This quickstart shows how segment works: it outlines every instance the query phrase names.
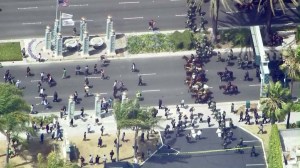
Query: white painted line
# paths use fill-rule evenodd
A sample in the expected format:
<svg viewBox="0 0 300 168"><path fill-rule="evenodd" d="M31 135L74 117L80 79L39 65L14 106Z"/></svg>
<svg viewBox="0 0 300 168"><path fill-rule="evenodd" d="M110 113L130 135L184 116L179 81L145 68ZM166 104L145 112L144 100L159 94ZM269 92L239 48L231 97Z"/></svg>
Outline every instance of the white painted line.
<svg viewBox="0 0 300 168"><path fill-rule="evenodd" d="M105 95L109 93L107 93L100 93L100 95Z"/></svg>
<svg viewBox="0 0 300 168"><path fill-rule="evenodd" d="M239 13L241 11L231 11L227 12L224 12L228 14Z"/></svg>
<svg viewBox="0 0 300 168"><path fill-rule="evenodd" d="M42 23L40 22L24 22L26 23L22 23L22 25L40 25Z"/></svg>
<svg viewBox="0 0 300 168"><path fill-rule="evenodd" d="M253 142L258 142L260 140L250 140L248 141L242 141L246 143Z"/></svg>
<svg viewBox="0 0 300 168"><path fill-rule="evenodd" d="M151 92L159 92L161 90L142 90L142 93Z"/></svg>
<svg viewBox="0 0 300 168"><path fill-rule="evenodd" d="M248 86L253 87L254 87L262 85L260 84L253 84Z"/></svg>
<svg viewBox="0 0 300 168"><path fill-rule="evenodd" d="M100 79L102 77L88 77L86 78L93 79Z"/></svg>
<svg viewBox="0 0 300 168"><path fill-rule="evenodd" d="M117 3L121 5L122 4L137 4L141 2L137 1L134 1L136 2L121 2Z"/></svg>
<svg viewBox="0 0 300 168"><path fill-rule="evenodd" d="M137 75L145 76L156 75L156 73L150 73L146 74L139 74Z"/></svg>
<svg viewBox="0 0 300 168"><path fill-rule="evenodd" d="M53 98L53 96L46 96L46 98ZM36 99L42 98L40 97L33 97Z"/></svg>
<svg viewBox="0 0 300 168"><path fill-rule="evenodd" d="M133 17L129 18L122 18L125 20L130 20L143 19L145 17Z"/></svg>
<svg viewBox="0 0 300 168"><path fill-rule="evenodd" d="M265 164L246 164L246 167L259 166L265 166Z"/></svg>
<svg viewBox="0 0 300 168"><path fill-rule="evenodd" d="M177 15L174 16L178 17L184 17L188 15L185 14L181 14Z"/></svg>
<svg viewBox="0 0 300 168"><path fill-rule="evenodd" d="M146 162L154 155L159 151L157 150L159 150L165 145L162 145L158 148L160 149L155 150L150 156L141 163L140 162L140 166L144 164Z"/></svg>
<svg viewBox="0 0 300 168"><path fill-rule="evenodd" d="M68 5L71 7L85 7L89 5L87 4L76 4L72 5Z"/></svg>
<svg viewBox="0 0 300 168"><path fill-rule="evenodd" d="M31 82L38 82L42 80L40 80L31 80Z"/></svg>
<svg viewBox="0 0 300 168"><path fill-rule="evenodd" d="M291 22L289 23L283 24L286 25L293 25L295 23Z"/></svg>
<svg viewBox="0 0 300 168"><path fill-rule="evenodd" d="M35 9L39 8L36 6L34 7L29 7L17 8L19 10L24 10Z"/></svg>
<svg viewBox="0 0 300 168"><path fill-rule="evenodd" d="M180 1L182 0L169 0L172 2Z"/></svg>
<svg viewBox="0 0 300 168"><path fill-rule="evenodd" d="M89 19L85 20L86 21L95 21L93 20L87 20Z"/></svg>
<svg viewBox="0 0 300 168"><path fill-rule="evenodd" d="M283 10L289 10L290 9L294 10L298 8L295 7L291 7L293 8L287 8ZM278 8L274 10L280 11L283 9L280 8Z"/></svg>

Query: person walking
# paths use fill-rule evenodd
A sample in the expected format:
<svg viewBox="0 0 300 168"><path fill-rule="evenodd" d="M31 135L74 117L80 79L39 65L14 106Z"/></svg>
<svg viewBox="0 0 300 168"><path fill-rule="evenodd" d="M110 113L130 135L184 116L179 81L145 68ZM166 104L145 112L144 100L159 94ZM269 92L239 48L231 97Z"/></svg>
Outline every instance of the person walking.
<svg viewBox="0 0 300 168"><path fill-rule="evenodd" d="M262 133L263 134L264 133L263 128L263 124L261 123L259 127L258 126L259 130L257 134Z"/></svg>
<svg viewBox="0 0 300 168"><path fill-rule="evenodd" d="M196 134L197 136L196 140L197 139L200 140L201 139L202 131L203 130L199 129Z"/></svg>
<svg viewBox="0 0 300 168"><path fill-rule="evenodd" d="M158 102L159 109L162 109L162 100L160 98Z"/></svg>
<svg viewBox="0 0 300 168"><path fill-rule="evenodd" d="M231 106L231 113L232 113L236 112L234 110L234 103L232 103Z"/></svg>
<svg viewBox="0 0 300 168"><path fill-rule="evenodd" d="M210 123L211 119L209 115L207 118L208 127L210 127Z"/></svg>
<svg viewBox="0 0 300 168"><path fill-rule="evenodd" d="M101 133L101 136L103 136L104 128L103 124L100 129Z"/></svg>
<svg viewBox="0 0 300 168"><path fill-rule="evenodd" d="M143 80L141 75L139 75L138 86L142 86L143 84Z"/></svg>
<svg viewBox="0 0 300 168"><path fill-rule="evenodd" d="M243 111L240 112L240 117L238 122L239 122L243 121Z"/></svg>
<svg viewBox="0 0 300 168"><path fill-rule="evenodd" d="M107 161L107 158L105 154L102 158L103 160L103 164L105 165Z"/></svg>
<svg viewBox="0 0 300 168"><path fill-rule="evenodd" d="M98 147L100 147L101 149L103 142L103 141L101 137L101 135L98 139Z"/></svg>
<svg viewBox="0 0 300 168"><path fill-rule="evenodd" d="M98 72L97 68L97 64L95 64L94 67L94 74L97 74Z"/></svg>
<svg viewBox="0 0 300 168"><path fill-rule="evenodd" d="M40 77L41 82L44 82L44 78L45 76L44 72L41 72L40 75L41 79Z"/></svg>
<svg viewBox="0 0 300 168"><path fill-rule="evenodd" d="M255 151L255 146L253 145L251 149L251 155L250 153L251 158L252 156L256 157L257 155Z"/></svg>
<svg viewBox="0 0 300 168"><path fill-rule="evenodd" d="M83 141L86 141L86 132L84 132Z"/></svg>
<svg viewBox="0 0 300 168"><path fill-rule="evenodd" d="M67 69L63 68L63 72L62 79L65 79L66 77L66 70Z"/></svg>
<svg viewBox="0 0 300 168"><path fill-rule="evenodd" d="M125 140L125 132L123 132L121 140L122 140L123 143Z"/></svg>
<svg viewBox="0 0 300 168"><path fill-rule="evenodd" d="M110 154L111 162L113 160L114 152L115 151L111 150Z"/></svg>
<svg viewBox="0 0 300 168"><path fill-rule="evenodd" d="M44 140L44 134L42 133L41 132L40 139L41 144L43 144Z"/></svg>

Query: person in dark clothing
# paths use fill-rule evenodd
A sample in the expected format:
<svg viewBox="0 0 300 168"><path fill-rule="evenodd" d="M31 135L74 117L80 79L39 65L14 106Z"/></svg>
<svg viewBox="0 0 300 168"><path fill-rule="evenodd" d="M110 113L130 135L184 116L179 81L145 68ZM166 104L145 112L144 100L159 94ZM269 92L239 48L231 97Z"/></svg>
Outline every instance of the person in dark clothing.
<svg viewBox="0 0 300 168"><path fill-rule="evenodd" d="M241 110L240 114L240 118L238 122L244 121L243 120L243 112Z"/></svg>
<svg viewBox="0 0 300 168"><path fill-rule="evenodd" d="M253 145L252 147L250 156L252 157L252 156L256 157L257 155L255 151L255 146Z"/></svg>
<svg viewBox="0 0 300 168"><path fill-rule="evenodd" d="M84 107L82 107L80 111L81 111L81 117L84 117Z"/></svg>
<svg viewBox="0 0 300 168"><path fill-rule="evenodd" d="M56 91L55 90L53 97L53 102L58 102L58 95Z"/></svg>
<svg viewBox="0 0 300 168"><path fill-rule="evenodd" d="M210 119L211 121L210 117L209 115L207 119L208 127L210 127Z"/></svg>
<svg viewBox="0 0 300 168"><path fill-rule="evenodd" d="M43 132L40 136L40 141L43 145L44 140L44 136Z"/></svg>
<svg viewBox="0 0 300 168"><path fill-rule="evenodd" d="M111 160L113 160L114 153L113 150L111 150L110 155Z"/></svg>
<svg viewBox="0 0 300 168"><path fill-rule="evenodd" d="M138 86L142 86L143 84L142 76L140 75L139 74Z"/></svg>
<svg viewBox="0 0 300 168"><path fill-rule="evenodd" d="M99 162L100 158L97 154L95 160L96 165L97 164L101 164Z"/></svg>
<svg viewBox="0 0 300 168"><path fill-rule="evenodd" d="M103 141L101 137L99 137L98 140L98 147L100 147L101 149L103 142Z"/></svg>
<svg viewBox="0 0 300 168"><path fill-rule="evenodd" d="M86 141L86 132L84 132L84 135L83 140Z"/></svg>
<svg viewBox="0 0 300 168"><path fill-rule="evenodd" d="M162 109L162 100L160 98L158 103L159 109Z"/></svg>

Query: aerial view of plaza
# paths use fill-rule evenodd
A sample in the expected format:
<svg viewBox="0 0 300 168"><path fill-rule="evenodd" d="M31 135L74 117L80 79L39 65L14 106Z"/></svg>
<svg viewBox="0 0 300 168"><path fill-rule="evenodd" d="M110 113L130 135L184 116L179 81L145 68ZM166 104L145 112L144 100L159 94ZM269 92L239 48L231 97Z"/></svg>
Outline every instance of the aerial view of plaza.
<svg viewBox="0 0 300 168"><path fill-rule="evenodd" d="M0 0L0 81L0 168L189 168L300 168L300 25L300 1L296 0Z"/></svg>

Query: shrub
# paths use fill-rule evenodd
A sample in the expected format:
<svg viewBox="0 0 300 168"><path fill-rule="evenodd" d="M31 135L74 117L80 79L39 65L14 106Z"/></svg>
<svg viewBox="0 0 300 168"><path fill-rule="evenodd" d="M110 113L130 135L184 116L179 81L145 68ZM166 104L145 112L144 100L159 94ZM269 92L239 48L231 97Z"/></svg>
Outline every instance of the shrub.
<svg viewBox="0 0 300 168"><path fill-rule="evenodd" d="M128 39L127 44L128 52L132 54L146 53L157 52L167 52L183 50L191 50L193 47L193 42L194 38L193 33L187 30L181 33L177 31L171 34L164 34L158 33L150 34L135 36L129 36Z"/></svg>
<svg viewBox="0 0 300 168"><path fill-rule="evenodd" d="M296 121L296 124L297 128L300 128L300 121Z"/></svg>
<svg viewBox="0 0 300 168"><path fill-rule="evenodd" d="M300 26L297 26L296 35L296 41L299 42L300 38Z"/></svg>
<svg viewBox="0 0 300 168"><path fill-rule="evenodd" d="M191 50L193 45L192 44L193 37L192 33L188 30L185 30L185 31L181 33L177 31L176 31L170 35L170 39L175 46L176 50Z"/></svg>
<svg viewBox="0 0 300 168"><path fill-rule="evenodd" d="M282 156L281 145L278 128L276 124L273 124L271 130L269 145L269 150L268 161L269 167L274 168L281 168L283 167Z"/></svg>

